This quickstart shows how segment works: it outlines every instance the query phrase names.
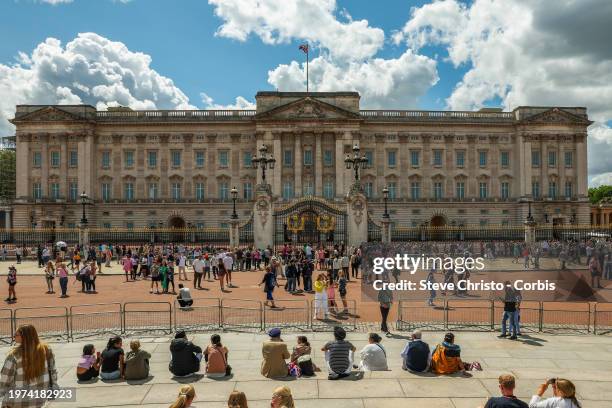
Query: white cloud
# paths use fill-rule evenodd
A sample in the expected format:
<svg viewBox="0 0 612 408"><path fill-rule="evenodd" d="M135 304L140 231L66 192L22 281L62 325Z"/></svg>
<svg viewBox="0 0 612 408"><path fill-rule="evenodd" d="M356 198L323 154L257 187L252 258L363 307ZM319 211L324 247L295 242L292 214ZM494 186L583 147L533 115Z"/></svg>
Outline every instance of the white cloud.
<svg viewBox="0 0 612 408"><path fill-rule="evenodd" d="M467 66L467 71L448 98L447 103L450 109L475 109L498 97L506 109L522 105L586 106L592 119L600 123L590 129L589 165L591 177L612 171L612 133L608 126L600 124L612 119L612 51L608 39L612 37L612 2L605 0L557 0L551 8L551 2L544 0L476 0L468 7L455 0L442 0L413 9L409 20L400 32L394 34L393 39L417 50L426 45L440 45L447 48L449 61L456 66Z"/></svg>
<svg viewBox="0 0 612 408"><path fill-rule="evenodd" d="M221 110L248 110L255 109L256 107L255 103L250 101L245 98L241 96L236 97L234 104L223 105L215 103L213 98L203 92L199 94L204 105L204 109Z"/></svg>
<svg viewBox="0 0 612 408"><path fill-rule="evenodd" d="M364 62L356 62L341 64L335 62L325 57L318 57L310 63L309 77L310 89L316 91L358 91L362 96L362 108L404 108L417 106L419 97L438 81L435 61L427 57L414 54L411 50L407 50L403 55L395 59L372 58ZM268 72L268 82L281 91L304 91L306 86L305 65L293 61L289 64L283 64Z"/></svg>
<svg viewBox="0 0 612 408"><path fill-rule="evenodd" d="M381 49L384 43L384 31L379 28L371 27L367 20L352 20L346 12L340 12L347 21L339 22L335 15L337 6L335 0L208 0L215 8L215 14L224 21L217 31L217 35L245 42L250 34L258 36L264 43L272 45L298 40L307 40L329 52L333 58L348 60L357 60L372 57Z"/></svg>
<svg viewBox="0 0 612 408"><path fill-rule="evenodd" d="M31 54L19 53L18 63L12 66L0 64L0 134L10 134L13 130L7 119L13 117L16 104L77 104L82 103L94 105L99 109L118 105L129 106L135 109L194 109L186 95L168 78L151 69L151 57L147 54L130 51L122 42L115 42L93 33L82 33L63 47L59 40L52 38L47 39L36 47Z"/></svg>
<svg viewBox="0 0 612 408"><path fill-rule="evenodd" d="M53 5L63 4L67 3L71 3L74 1L72 0L40 0L41 2L46 3Z"/></svg>

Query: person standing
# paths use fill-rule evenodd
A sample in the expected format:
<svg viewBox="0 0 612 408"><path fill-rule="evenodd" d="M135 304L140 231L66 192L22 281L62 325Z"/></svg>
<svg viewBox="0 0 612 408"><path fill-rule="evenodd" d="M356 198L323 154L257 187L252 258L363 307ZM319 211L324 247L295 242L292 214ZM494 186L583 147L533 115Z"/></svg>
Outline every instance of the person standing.
<svg viewBox="0 0 612 408"><path fill-rule="evenodd" d="M391 334L388 328L387 321L388 316L392 306L393 299L392 292L388 289L383 289L378 292L378 300L379 302L382 321L381 322L381 331L385 333L388 338Z"/></svg>
<svg viewBox="0 0 612 408"><path fill-rule="evenodd" d="M154 262L152 265L151 270L151 286L150 291L151 295L153 292L153 288L155 285L156 290L156 294L160 294L159 289L160 273L161 261L161 257L158 257Z"/></svg>
<svg viewBox="0 0 612 408"><path fill-rule="evenodd" d="M501 334L497 337L502 338L507 337L506 327L508 319L510 321L510 331L511 333L510 340L517 340L518 326L517 303L517 296L516 292L509 281L505 281L505 285L504 302L504 312L502 318L502 323Z"/></svg>
<svg viewBox="0 0 612 408"><path fill-rule="evenodd" d="M342 301L343 309L342 313L347 314L348 312L348 304L346 299L347 291L347 277L348 273L343 270L343 271L340 272L338 282L338 289L341 300Z"/></svg>
<svg viewBox="0 0 612 408"><path fill-rule="evenodd" d="M264 285L264 290L266 293L266 300L263 304L272 308L277 308L274 302L273 293L274 288L278 285L276 278L270 267L266 267L266 272L262 280L258 286ZM268 304L270 301L270 305Z"/></svg>
<svg viewBox="0 0 612 408"><path fill-rule="evenodd" d="M125 276L125 282L129 282L129 277L131 273L132 266L132 262L131 258L126 255L128 254L125 254L122 259L121 261Z"/></svg>
<svg viewBox="0 0 612 408"><path fill-rule="evenodd" d="M46 294L54 294L53 281L55 277L55 269L52 262L50 261L46 264L45 271L45 278L47 285L48 290L47 290Z"/></svg>
<svg viewBox="0 0 612 408"><path fill-rule="evenodd" d="M36 329L32 324L20 325L15 332L15 341L17 345L8 352L0 374L0 399L3 407L41 407L46 404L46 400L23 399L18 401L12 400L7 400L7 394L9 390L28 389L35 391L45 391L57 387L58 378L54 355L51 349L47 344L40 342Z"/></svg>
<svg viewBox="0 0 612 408"><path fill-rule="evenodd" d="M320 320L320 312L322 311L324 314L324 319L327 319L329 314L328 310L327 291L327 281L325 275L321 272L317 277L314 286L315 295L314 300L314 315L315 319Z"/></svg>
<svg viewBox="0 0 612 408"><path fill-rule="evenodd" d="M202 289L201 282L205 269L205 261L203 258L206 256L200 256L198 259L194 260L192 267L193 267L194 271L194 289Z"/></svg>
<svg viewBox="0 0 612 408"><path fill-rule="evenodd" d="M67 293L68 281L68 270L66 266L63 262L59 262L56 266L57 273L59 278L59 282L61 290L62 293L60 297L64 298L68 297Z"/></svg>
<svg viewBox="0 0 612 408"><path fill-rule="evenodd" d="M227 252L223 255L222 262L226 272L227 287L229 288L233 288L234 287L232 283L232 270L234 262L234 260L230 253Z"/></svg>
<svg viewBox="0 0 612 408"><path fill-rule="evenodd" d="M8 287L8 298L4 300L7 302L14 302L17 300L16 296L15 287L17 283L17 272L16 268L12 265L9 267L7 279Z"/></svg>
<svg viewBox="0 0 612 408"><path fill-rule="evenodd" d="M23 248L19 246L16 246L15 250L16 258L16 263L19 264L21 263L21 261L23 253Z"/></svg>
<svg viewBox="0 0 612 408"><path fill-rule="evenodd" d="M183 280L187 281L189 280L187 276L186 270L186 266L187 258L184 253L181 253L178 260L178 268L179 280Z"/></svg>

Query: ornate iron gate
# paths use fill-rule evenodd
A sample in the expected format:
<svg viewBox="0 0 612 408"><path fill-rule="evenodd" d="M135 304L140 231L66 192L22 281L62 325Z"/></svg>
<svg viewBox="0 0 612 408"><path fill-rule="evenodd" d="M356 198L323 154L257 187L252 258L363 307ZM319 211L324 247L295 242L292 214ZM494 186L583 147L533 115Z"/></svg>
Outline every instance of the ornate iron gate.
<svg viewBox="0 0 612 408"><path fill-rule="evenodd" d="M309 243L315 245L331 245L335 243L347 242L348 235L347 230L347 214L342 208L317 197L306 197L279 209L274 212L274 245L281 245L286 243L295 244Z"/></svg>

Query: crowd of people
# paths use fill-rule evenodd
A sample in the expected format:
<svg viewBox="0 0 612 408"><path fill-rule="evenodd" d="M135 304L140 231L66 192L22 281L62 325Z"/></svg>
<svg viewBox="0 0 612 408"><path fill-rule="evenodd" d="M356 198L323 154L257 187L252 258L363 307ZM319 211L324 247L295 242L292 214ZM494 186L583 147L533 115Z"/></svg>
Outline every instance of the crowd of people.
<svg viewBox="0 0 612 408"><path fill-rule="evenodd" d="M41 390L59 388L55 357L50 346L40 341L35 327L31 325L20 325L15 332L16 346L9 351L0 372L0 399L4 407L42 407L45 401L24 397L19 400L11 399L9 391L28 387ZM76 366L76 376L80 384L96 381L98 377L103 381L132 380L146 380L150 375L150 362L156 356L142 349L139 340L130 341L130 352L124 353L122 338L117 336L110 338L103 352L97 352L93 344L86 344ZM188 339L184 330L176 333L169 347L170 358L169 371L176 379L187 379L202 371L205 376L216 378L230 377L233 369L228 362L230 350L222 344L220 335L213 334L205 348L196 345ZM400 355L403 369L414 373L431 372L438 375L451 375L457 373L468 377L471 370L483 370L478 362L466 362L461 359L461 347L457 344L453 333L446 333L443 340L432 349L423 340L420 332L415 330ZM368 333L367 344L358 353L361 360L357 366L353 361L358 349L346 339L346 331L340 326L334 328L333 338L320 349L325 353L325 362L329 380L335 380L352 375L354 369L358 372L375 371L388 371L387 352L382 344L382 338L376 333ZM287 344L282 340L280 328L274 328L268 331L269 339L262 344L262 359L260 371L262 376L279 380L303 376L313 376L321 370L312 362L312 349L306 336L298 336L297 343L290 354ZM541 384L527 404L514 396L515 378L509 374L501 374L499 378L500 396L489 398L484 408L517 407L546 408L582 408L576 397L576 388L570 380L559 378L548 379ZM284 386L274 389L270 403L272 408L293 408L295 404L289 388ZM182 385L172 407L189 407L196 397L193 385ZM248 406L246 394L235 390L228 398L228 408L244 408ZM553 397L543 398L548 387L552 388Z"/></svg>

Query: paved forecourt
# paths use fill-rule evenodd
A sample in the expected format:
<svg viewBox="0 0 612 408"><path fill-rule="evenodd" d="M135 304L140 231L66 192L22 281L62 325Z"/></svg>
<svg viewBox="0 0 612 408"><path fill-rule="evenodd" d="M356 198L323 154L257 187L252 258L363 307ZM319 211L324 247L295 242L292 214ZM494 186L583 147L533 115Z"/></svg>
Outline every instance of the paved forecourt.
<svg viewBox="0 0 612 408"><path fill-rule="evenodd" d="M73 343L52 343L57 365L60 385L66 387L77 387L77 399L76 403L52 402L51 407L166 407L175 399L180 383L195 383L197 396L194 405L198 407L217 408L226 407L227 396L234 390L245 391L251 408L268 407L272 391L279 385L289 385L299 408L349 407L372 408L399 407L403 406L437 408L472 408L484 403L489 396L498 395L497 378L501 373L513 373L517 378L516 395L527 401L544 379L557 376L570 379L576 384L579 399L585 408L608 408L612 397L612 337L600 336L560 336L537 334L517 342L497 339L494 333L467 333L459 332L456 339L463 349L462 358L466 361L480 361L483 372L472 372L472 378L426 374L417 375L402 370L399 355L406 340L399 337L383 339L391 371L368 373L361 377L355 373L349 378L337 381L329 381L325 372L320 372L313 378L271 380L260 376L261 344L267 337L263 334L241 333L222 333L222 341L229 349L229 362L233 368L233 376L223 379L209 379L200 375L187 379L174 380L168 370L170 337L140 338L143 348L152 353L150 379L130 384L118 381L77 384L75 373L76 364L84 344L92 342L100 352L108 339L101 338ZM313 358L319 367L325 367L321 346L333 337L331 333L306 333L313 348ZM360 350L366 343L367 333L349 333L347 338ZM441 340L443 332L424 332L424 340L432 346ZM208 342L210 334L197 334L189 337L198 345L205 346ZM282 336L291 350L299 333L287 333ZM3 360L8 347L0 347L0 356ZM129 349L129 339L124 339L124 349Z"/></svg>

